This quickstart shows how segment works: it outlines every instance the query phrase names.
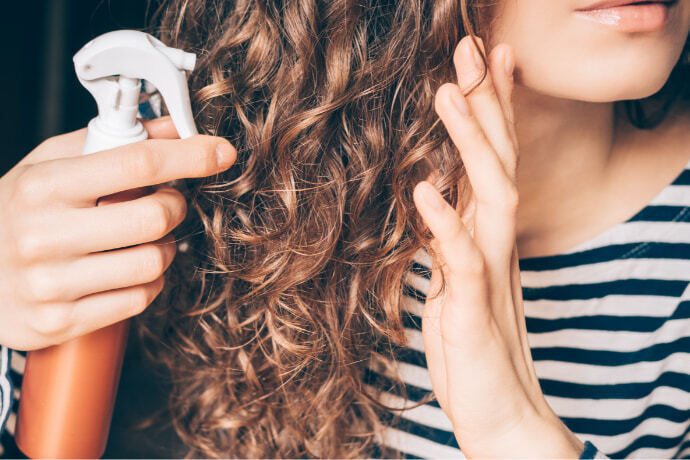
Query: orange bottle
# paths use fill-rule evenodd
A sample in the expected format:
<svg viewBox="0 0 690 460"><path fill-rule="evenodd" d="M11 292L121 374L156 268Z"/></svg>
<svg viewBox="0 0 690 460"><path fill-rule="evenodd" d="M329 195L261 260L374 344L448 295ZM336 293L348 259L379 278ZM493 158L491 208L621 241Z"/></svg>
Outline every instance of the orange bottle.
<svg viewBox="0 0 690 460"><path fill-rule="evenodd" d="M23 380L15 439L19 448L28 456L34 458L99 458L105 451L128 334L129 319L58 345L28 353ZM74 56L75 70L80 81L98 102L99 116L89 122L84 155L145 139L147 134L138 118L138 103L143 79L159 90L181 139L197 134L191 110L185 72L194 69L196 55L166 46L148 33L131 30L120 30L102 35L88 43ZM119 198L136 193L141 194L144 189L120 192Z"/></svg>
<svg viewBox="0 0 690 460"><path fill-rule="evenodd" d="M62 344L28 353L23 381L15 440L19 448L30 458L100 458L105 451L127 339L130 320L125 320Z"/></svg>

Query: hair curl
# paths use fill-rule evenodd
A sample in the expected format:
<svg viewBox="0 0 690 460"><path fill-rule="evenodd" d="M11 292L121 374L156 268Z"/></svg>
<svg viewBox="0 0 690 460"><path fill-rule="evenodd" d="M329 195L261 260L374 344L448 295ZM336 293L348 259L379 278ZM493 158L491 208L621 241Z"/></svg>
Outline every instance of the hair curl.
<svg viewBox="0 0 690 460"><path fill-rule="evenodd" d="M444 82L454 80L452 57L456 44L468 31L481 36L487 11L477 0L163 0L155 13L159 37L169 45L196 52L200 59L189 81L199 131L228 138L238 150L238 161L230 170L215 177L185 181L191 210L184 227L189 235L189 251L177 255L164 295L137 322L140 334L149 342L152 356L166 364L173 385L170 400L173 425L193 457L307 457L358 458L371 456L382 428L381 411L387 409L366 384L368 366L386 366L406 342L400 305L404 280L414 254L428 243L428 235L416 214L411 196L414 185L433 170L439 172L435 184L454 205L462 191L463 166L432 108L435 91ZM674 93L681 84L675 76L663 93ZM631 104L631 117L649 120ZM401 379L391 380L405 394Z"/></svg>

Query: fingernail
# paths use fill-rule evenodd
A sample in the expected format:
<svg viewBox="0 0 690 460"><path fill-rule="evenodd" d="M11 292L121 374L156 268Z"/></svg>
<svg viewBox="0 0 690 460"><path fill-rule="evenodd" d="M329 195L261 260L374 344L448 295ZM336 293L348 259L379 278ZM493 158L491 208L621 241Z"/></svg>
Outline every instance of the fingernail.
<svg viewBox="0 0 690 460"><path fill-rule="evenodd" d="M514 60L513 55L511 50L506 50L504 53L504 58L505 70L507 75L512 78L513 77L514 67Z"/></svg>
<svg viewBox="0 0 690 460"><path fill-rule="evenodd" d="M461 115L468 117L471 115L471 112L468 104L466 100L462 95L455 91L451 92L451 100L453 104Z"/></svg>
<svg viewBox="0 0 690 460"><path fill-rule="evenodd" d="M419 186L422 190L422 197L433 210L437 212L441 212L444 210L447 203L436 189L429 183L425 181L422 181Z"/></svg>
<svg viewBox="0 0 690 460"><path fill-rule="evenodd" d="M218 160L218 164L220 168L224 169L230 166L234 159L233 150L230 144L227 142L222 141L217 144L216 151L217 156Z"/></svg>

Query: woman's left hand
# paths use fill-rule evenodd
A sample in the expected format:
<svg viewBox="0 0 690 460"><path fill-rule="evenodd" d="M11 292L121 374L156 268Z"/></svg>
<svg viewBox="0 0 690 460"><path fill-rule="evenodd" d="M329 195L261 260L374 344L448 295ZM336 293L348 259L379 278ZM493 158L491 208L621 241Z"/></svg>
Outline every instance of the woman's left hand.
<svg viewBox="0 0 690 460"><path fill-rule="evenodd" d="M414 200L422 218L433 234L432 246L435 254L428 297L423 311L422 330L424 346L433 389L441 407L451 420L458 443L466 457L544 457L579 458L584 444L564 425L545 400L534 369L526 329L515 239L518 198L516 175L518 151L514 125L512 103L514 57L512 48L505 44L497 45L488 56L487 77L465 97L462 89L471 88L481 76L484 64L469 36L460 41L454 56L458 84L445 83L436 93L435 108L461 155L472 189L472 194L466 206L454 210L428 181L421 182L414 190ZM446 288L439 296L441 277L439 271L445 276Z"/></svg>

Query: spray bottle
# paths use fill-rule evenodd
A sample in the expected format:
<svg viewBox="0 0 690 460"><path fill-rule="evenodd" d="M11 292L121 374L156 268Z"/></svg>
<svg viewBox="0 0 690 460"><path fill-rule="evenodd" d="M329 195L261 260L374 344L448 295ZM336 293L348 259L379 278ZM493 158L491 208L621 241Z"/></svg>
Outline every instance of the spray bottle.
<svg viewBox="0 0 690 460"><path fill-rule="evenodd" d="M30 458L99 458L105 451L128 334L129 320L125 320L62 344L28 353L22 386L16 436L17 445ZM142 80L156 87L162 97L181 138L197 134L192 115L185 72L194 69L196 56L167 46L147 33L131 30L122 30L104 34L87 43L73 58L78 79L96 100L99 114L89 124L83 153L88 154L146 139L148 134L137 117Z"/></svg>

